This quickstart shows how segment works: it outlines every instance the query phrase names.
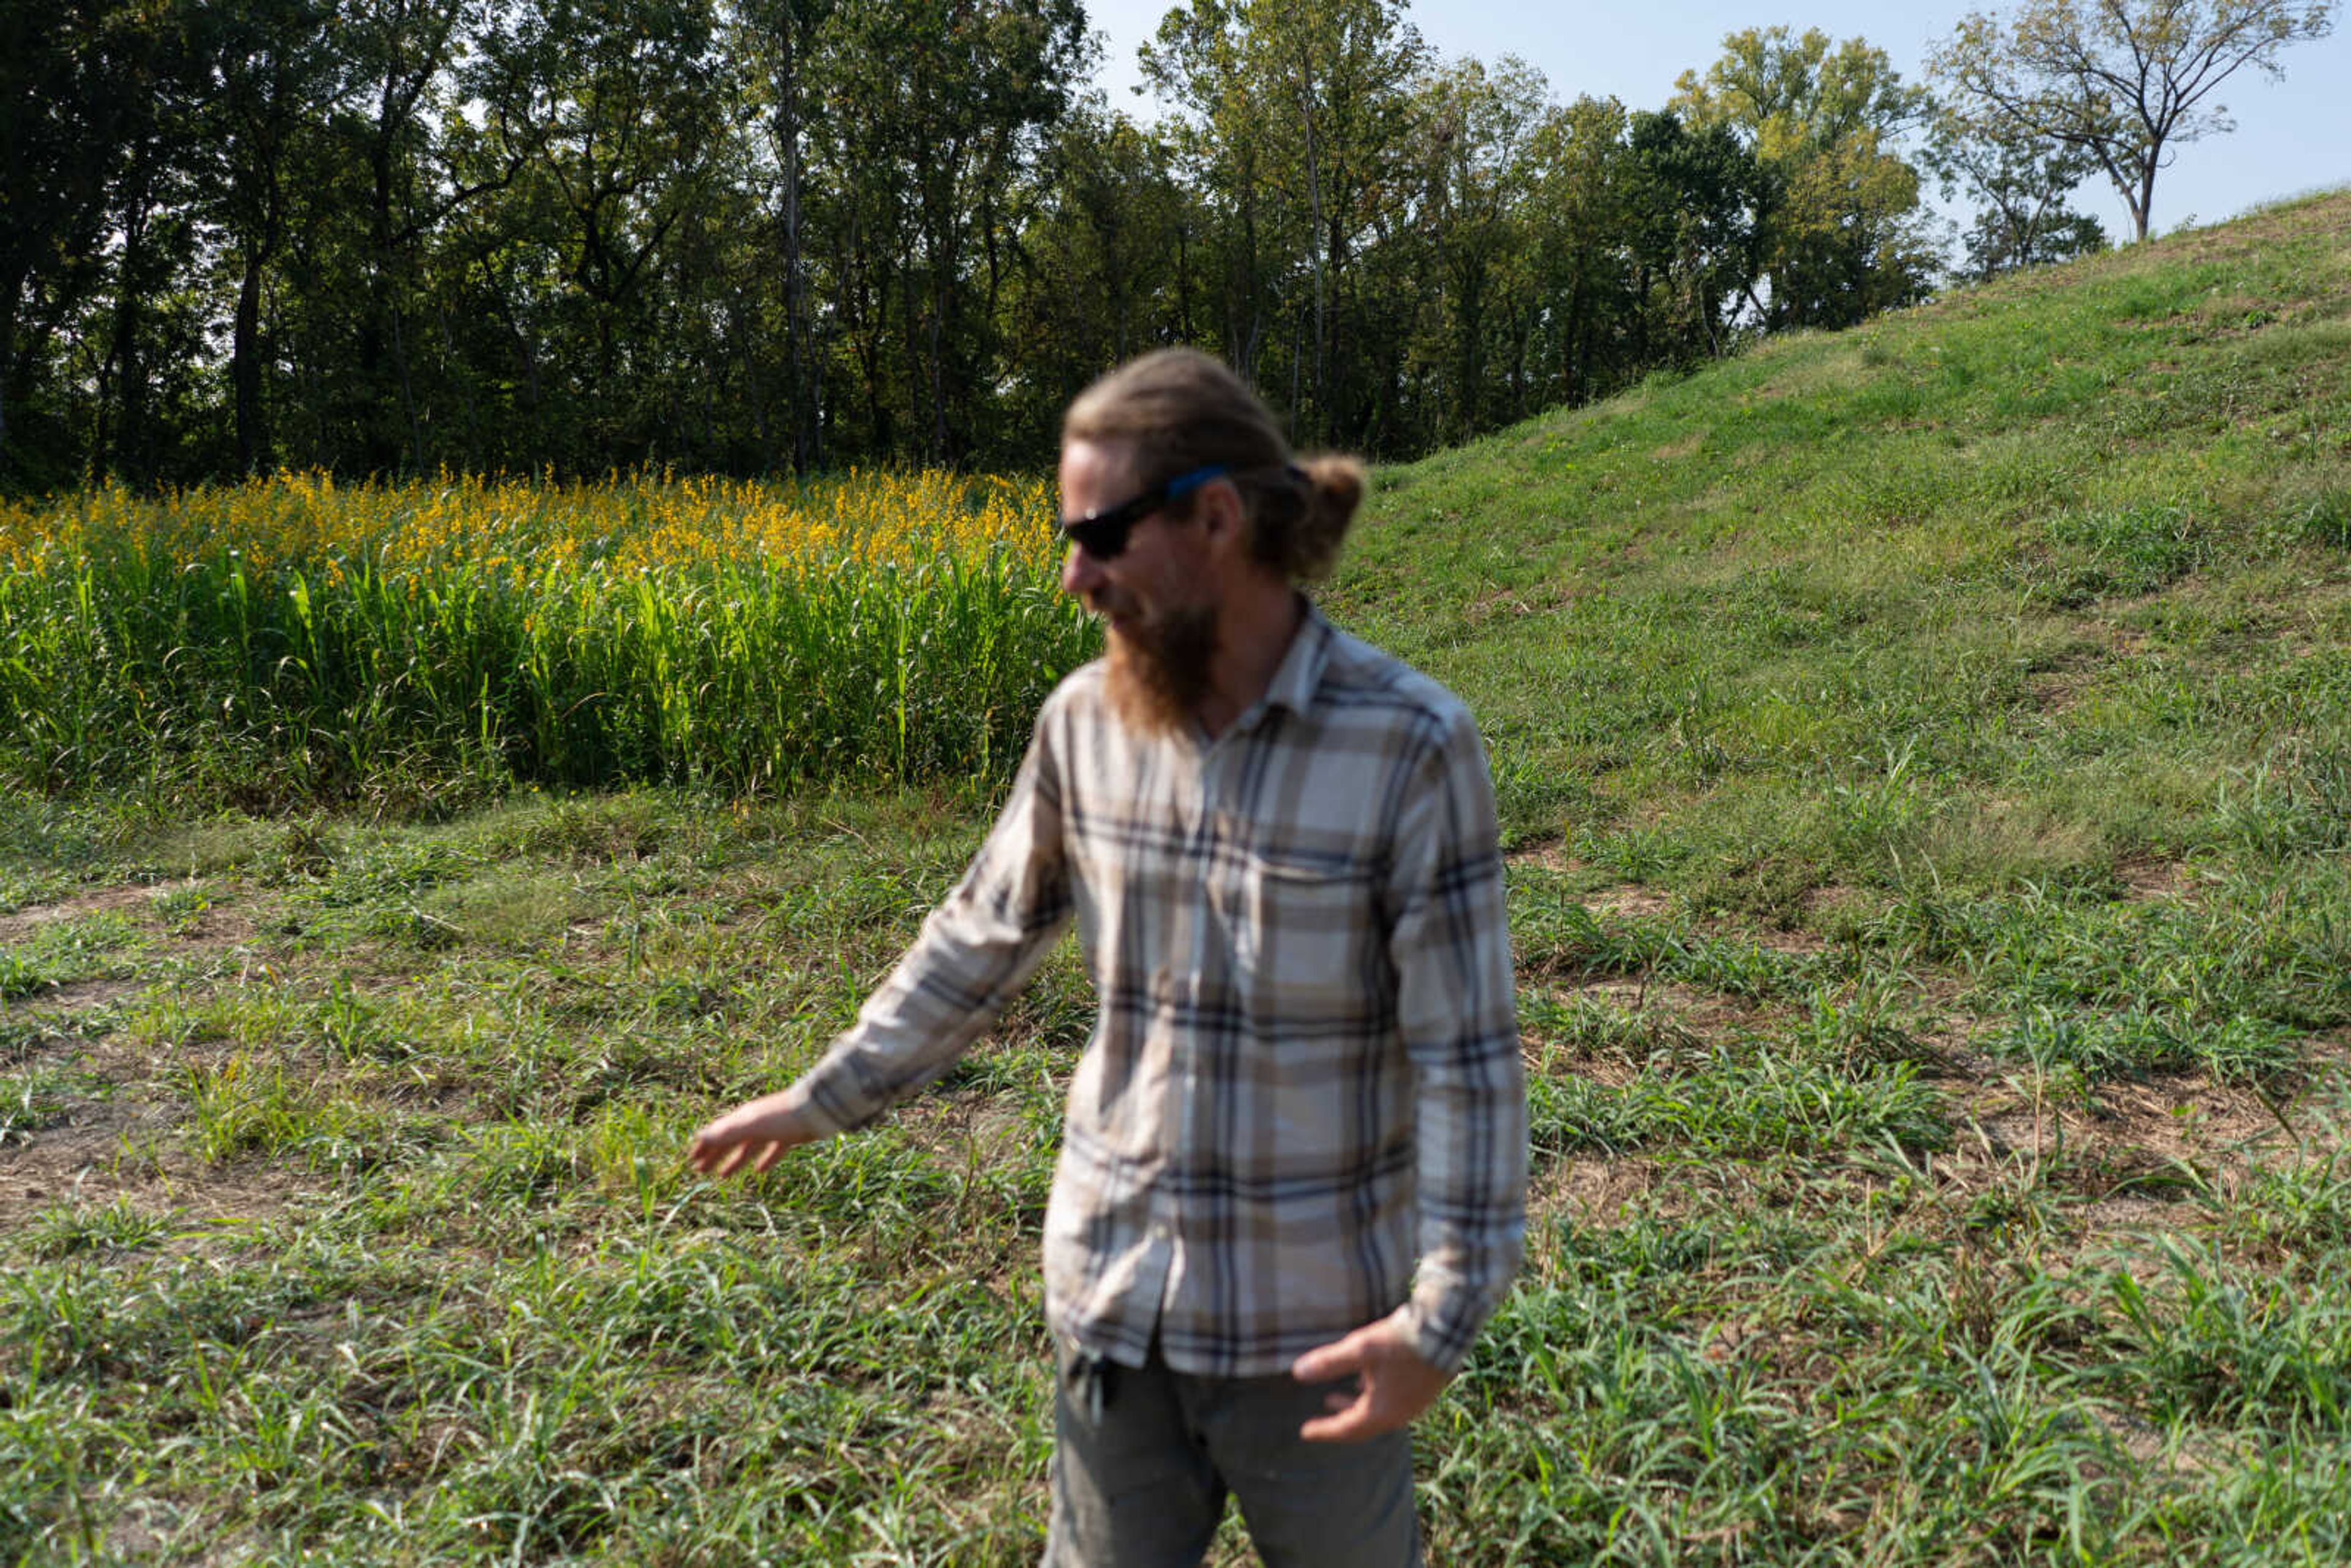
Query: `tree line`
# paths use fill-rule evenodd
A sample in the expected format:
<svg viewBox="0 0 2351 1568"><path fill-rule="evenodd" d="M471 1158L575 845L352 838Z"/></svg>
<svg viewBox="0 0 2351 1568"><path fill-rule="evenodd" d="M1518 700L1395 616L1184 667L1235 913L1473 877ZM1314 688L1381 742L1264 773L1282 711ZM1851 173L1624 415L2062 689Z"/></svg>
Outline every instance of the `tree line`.
<svg viewBox="0 0 2351 1568"><path fill-rule="evenodd" d="M1655 109L1583 96L1563 103L1522 63L1439 59L1406 22L1403 0L1190 0L1169 10L1142 64L1167 114L1144 122L1089 88L1099 49L1074 0L0 0L0 483L181 483L292 465L354 474L435 471L814 470L886 461L1028 467L1050 457L1061 406L1103 366L1164 341L1200 344L1245 370L1309 442L1405 456L1727 351L1759 332L1846 325L1922 297L1951 268L1980 275L2105 243L2064 195L2097 158L2045 124L1939 105L1865 41L1774 27L1737 32ZM1954 265L1920 196L1936 178L1983 209Z"/></svg>

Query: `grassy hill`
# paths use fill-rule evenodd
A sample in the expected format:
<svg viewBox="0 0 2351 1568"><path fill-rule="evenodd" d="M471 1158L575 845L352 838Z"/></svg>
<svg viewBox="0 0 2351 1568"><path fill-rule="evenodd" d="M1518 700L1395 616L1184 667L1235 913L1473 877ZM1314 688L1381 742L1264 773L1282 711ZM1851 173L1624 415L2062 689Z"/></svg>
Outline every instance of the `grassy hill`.
<svg viewBox="0 0 2351 1568"><path fill-rule="evenodd" d="M1423 1514L1435 1563L2331 1563L2351 1558L2351 1170L2343 1153L2351 1035L2351 194L2336 194L1807 339L1385 474L1330 607L1465 694L1488 729L1511 842L1511 912L1535 1113L1536 1199L1526 1279L1422 1434ZM1034 1260L1061 1095L1091 1001L1067 950L967 1063L885 1126L724 1191L688 1180L675 1151L708 1111L790 1074L844 1021L976 842L984 813L946 796L848 789L751 803L658 792L508 799L438 823L167 816L151 805L0 803L0 1561L333 1561L1026 1562L1040 1533L1050 1419Z"/></svg>
<svg viewBox="0 0 2351 1568"><path fill-rule="evenodd" d="M2093 884L2132 859L2217 845L2220 798L2280 808L2351 785L2351 199L2338 193L2152 246L2009 280L1848 332L1778 341L1728 365L1393 472L1337 600L1350 621L1453 679L1489 726L1515 831L1627 871L1656 872L1639 844L1670 842L1674 886L1708 903L1781 914L1810 885L1881 880L1897 853L1978 886L2030 877ZM1833 800L1903 803L1908 832L1839 821Z"/></svg>

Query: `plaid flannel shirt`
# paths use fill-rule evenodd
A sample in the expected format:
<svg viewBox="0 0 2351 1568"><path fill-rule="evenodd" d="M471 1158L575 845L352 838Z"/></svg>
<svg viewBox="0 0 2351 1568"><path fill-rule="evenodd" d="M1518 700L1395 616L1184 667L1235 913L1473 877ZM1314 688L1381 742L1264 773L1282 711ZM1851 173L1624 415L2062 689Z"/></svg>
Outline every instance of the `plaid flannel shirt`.
<svg viewBox="0 0 2351 1568"><path fill-rule="evenodd" d="M1264 697L1221 734L1142 735L1113 716L1099 663L1075 673L1047 700L1007 805L977 858L893 973L803 1082L811 1105L830 1131L861 1125L942 1071L988 1026L1074 915L1100 1013L1072 1083L1043 1240L1049 1323L1077 1347L1139 1366L1155 1339L1176 1370L1220 1377L1277 1374L1303 1352L1393 1312L1421 1355L1452 1371L1517 1270L1523 1232L1526 1109L1490 778L1471 717L1444 688L1332 626L1310 607Z"/></svg>

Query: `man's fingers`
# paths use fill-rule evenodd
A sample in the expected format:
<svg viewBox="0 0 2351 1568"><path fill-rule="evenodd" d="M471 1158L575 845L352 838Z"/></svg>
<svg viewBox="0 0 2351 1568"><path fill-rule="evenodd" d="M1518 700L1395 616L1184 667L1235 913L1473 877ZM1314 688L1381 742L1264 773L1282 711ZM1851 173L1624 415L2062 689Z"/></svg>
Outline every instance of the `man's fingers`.
<svg viewBox="0 0 2351 1568"><path fill-rule="evenodd" d="M1374 1414L1377 1390L1374 1364L1374 1339L1364 1331L1359 1330L1340 1340L1306 1352L1293 1363L1292 1375L1303 1383L1328 1382L1356 1374L1359 1381L1354 1390L1333 1389L1325 1393L1324 1405L1329 1414L1306 1421L1299 1430L1302 1440L1321 1442L1348 1442L1380 1431Z"/></svg>
<svg viewBox="0 0 2351 1568"><path fill-rule="evenodd" d="M685 1160L696 1173L722 1179L747 1168L755 1173L765 1173L792 1146L785 1139L758 1138L721 1141L701 1133L689 1143Z"/></svg>
<svg viewBox="0 0 2351 1568"><path fill-rule="evenodd" d="M1309 1420L1301 1427L1299 1435L1303 1441L1343 1442L1372 1435L1375 1429L1372 1419L1373 1396L1368 1386L1351 1400L1343 1396L1332 1396L1340 1401L1332 1414Z"/></svg>
<svg viewBox="0 0 2351 1568"><path fill-rule="evenodd" d="M1339 1341L1312 1349L1303 1354L1293 1363L1292 1375L1301 1382L1329 1381L1364 1369L1366 1364L1365 1349L1361 1340L1361 1330Z"/></svg>
<svg viewBox="0 0 2351 1568"><path fill-rule="evenodd" d="M789 1090L743 1103L703 1126L691 1136L686 1150L686 1162L698 1173L722 1178L746 1169L765 1173L788 1150L818 1135L807 1124L806 1111Z"/></svg>

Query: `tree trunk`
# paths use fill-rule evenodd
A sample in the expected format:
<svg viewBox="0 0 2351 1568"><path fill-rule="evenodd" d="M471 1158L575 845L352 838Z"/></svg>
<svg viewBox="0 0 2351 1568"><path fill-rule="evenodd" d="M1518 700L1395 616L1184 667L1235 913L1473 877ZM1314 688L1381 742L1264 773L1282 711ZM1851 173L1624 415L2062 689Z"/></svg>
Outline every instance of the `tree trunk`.
<svg viewBox="0 0 2351 1568"><path fill-rule="evenodd" d="M1190 342L1193 339L1188 238L1188 225L1179 221L1176 226L1177 325L1179 340Z"/></svg>
<svg viewBox="0 0 2351 1568"><path fill-rule="evenodd" d="M371 474L389 471L397 465L397 442L388 434L387 382L384 361L394 329L391 324L392 183L391 145L381 128L367 148L371 172L368 265L371 273L363 305L356 354L360 398L360 463Z"/></svg>
<svg viewBox="0 0 2351 1568"><path fill-rule="evenodd" d="M813 401L809 371L810 349L801 221L802 168L800 81L797 9L788 9L779 34L781 55L778 97L777 135L783 165L783 208L787 355L792 468L795 473L806 473L813 459Z"/></svg>
<svg viewBox="0 0 2351 1568"><path fill-rule="evenodd" d="M762 469L771 472L776 465L776 449L753 334L747 324L739 291L728 310L728 336L741 367Z"/></svg>
<svg viewBox="0 0 2351 1568"><path fill-rule="evenodd" d="M29 267L19 259L26 253L21 248L11 246L7 253L6 272L0 276L0 476L5 476L12 466L8 444L7 401L16 364L16 333L20 304Z"/></svg>
<svg viewBox="0 0 2351 1568"><path fill-rule="evenodd" d="M1582 342L1585 308L1585 281L1583 269L1579 267L1570 290L1565 328L1562 340L1564 402L1572 407L1588 401L1589 370Z"/></svg>
<svg viewBox="0 0 2351 1568"><path fill-rule="evenodd" d="M422 474L426 466L421 413L415 401L403 327L403 313L396 303L390 312L393 365L411 440L413 473Z"/></svg>
<svg viewBox="0 0 2351 1568"><path fill-rule="evenodd" d="M147 225L143 211L124 223L122 255L110 360L120 375L119 413L112 437L112 466L135 482L145 478L148 465L144 461L146 383L138 347L144 292L140 275ZM107 462L107 442L102 436L93 455L101 464Z"/></svg>
<svg viewBox="0 0 2351 1568"><path fill-rule="evenodd" d="M1313 99L1314 83L1311 61L1303 61L1300 104L1303 129L1310 203L1310 233L1313 235L1311 263L1313 277L1313 330L1314 378L1311 391L1317 439L1327 439L1329 421L1327 407L1327 273L1329 246L1323 218L1323 204ZM1296 374L1293 365L1292 427L1297 429Z"/></svg>
<svg viewBox="0 0 2351 1568"><path fill-rule="evenodd" d="M0 306L0 476L5 476L9 468L7 418L7 386L14 366L15 301L13 296Z"/></svg>
<svg viewBox="0 0 2351 1568"><path fill-rule="evenodd" d="M231 371L238 471L248 476L258 472L263 460L265 442L261 425L261 370L258 341L258 319L262 274L262 256L258 250L247 251L234 319Z"/></svg>
<svg viewBox="0 0 2351 1568"><path fill-rule="evenodd" d="M483 456L479 417L474 391L475 378L461 362L446 302L436 306L434 316L444 361L459 368L455 379L465 416L465 444L463 464L466 468L478 469L486 465Z"/></svg>

